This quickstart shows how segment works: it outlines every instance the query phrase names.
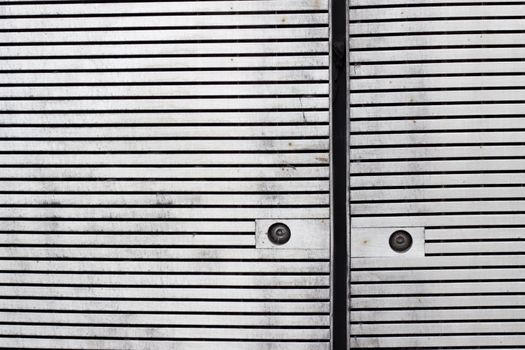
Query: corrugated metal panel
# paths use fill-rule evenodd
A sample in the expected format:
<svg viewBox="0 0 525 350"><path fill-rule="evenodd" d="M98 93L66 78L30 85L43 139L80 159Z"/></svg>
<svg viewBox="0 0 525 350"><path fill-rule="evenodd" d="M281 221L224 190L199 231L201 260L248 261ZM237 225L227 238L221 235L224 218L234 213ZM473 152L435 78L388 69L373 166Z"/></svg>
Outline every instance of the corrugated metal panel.
<svg viewBox="0 0 525 350"><path fill-rule="evenodd" d="M329 83L328 0L246 1L221 1L126 2L114 1L9 1L0 3L0 167L0 348L79 349L329 349L330 279L329 230L316 233L324 249L261 248L256 245L256 220L312 219L322 223L329 218ZM310 231L295 230L295 246L309 246Z"/></svg>
<svg viewBox="0 0 525 350"><path fill-rule="evenodd" d="M525 226L524 197L525 173L523 133L524 90L523 41L525 7L521 1L514 1L350 0L350 114L351 230L352 240L360 256L351 258L351 348L444 349L521 349L525 347L525 251L524 238ZM389 234L400 228L410 231L424 230L424 238L420 247L422 255L392 252L390 257L372 256L388 246ZM364 228L376 228L376 236L368 236Z"/></svg>

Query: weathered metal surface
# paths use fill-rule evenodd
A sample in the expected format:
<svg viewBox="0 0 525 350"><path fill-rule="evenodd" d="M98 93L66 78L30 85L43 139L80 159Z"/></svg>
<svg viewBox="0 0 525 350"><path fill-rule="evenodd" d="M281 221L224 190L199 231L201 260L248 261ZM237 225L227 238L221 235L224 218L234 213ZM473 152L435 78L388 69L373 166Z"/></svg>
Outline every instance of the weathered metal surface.
<svg viewBox="0 0 525 350"><path fill-rule="evenodd" d="M425 0L350 0L350 161L351 233L353 241L350 277L350 340L352 349L425 349L524 348L525 288L525 246L523 242L525 224L523 187L525 183L523 135L524 90L522 34L525 24L520 18L525 10L522 1L486 1L482 2ZM407 229L411 227L424 228L421 256L415 257L388 251L388 235L385 230ZM368 255L363 254L363 239L372 242L379 240L381 244ZM362 237L362 229L376 234L372 238Z"/></svg>
<svg viewBox="0 0 525 350"><path fill-rule="evenodd" d="M328 0L191 1L147 2L93 1L73 2L47 1L6 1L0 4L0 204L0 348L81 349L165 349L314 350L330 348L330 339L329 52ZM291 241L277 248L257 246L256 221L288 222L293 231Z"/></svg>

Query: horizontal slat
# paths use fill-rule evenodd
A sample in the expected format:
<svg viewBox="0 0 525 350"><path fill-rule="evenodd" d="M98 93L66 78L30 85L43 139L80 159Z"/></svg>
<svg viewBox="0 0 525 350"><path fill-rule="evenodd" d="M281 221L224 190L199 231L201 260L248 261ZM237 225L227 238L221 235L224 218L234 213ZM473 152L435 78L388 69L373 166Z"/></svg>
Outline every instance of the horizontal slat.
<svg viewBox="0 0 525 350"><path fill-rule="evenodd" d="M406 35L410 33L447 32L454 32L458 31L469 32L478 31L482 32L489 31L519 31L525 29L523 22L518 19L487 19L475 20L477 19L463 20L435 19L435 20L413 21L380 22L378 23L350 23L350 35L371 35L375 36L388 33L395 33L401 35Z"/></svg>
<svg viewBox="0 0 525 350"><path fill-rule="evenodd" d="M50 273L57 271L82 272L90 272L94 273L111 272L117 274L136 273L149 274L162 273L167 275L171 274L194 273L305 273L329 273L329 262L306 261L260 262L249 261L237 262L212 261L170 262L128 261L124 262L112 261L108 262L100 261L24 261L20 261L0 261L0 271L18 271ZM161 244L169 245L169 237L161 238L153 236L149 242L154 242ZM58 235L49 235L49 244L61 244L55 241ZM75 244L82 244L91 237L82 235ZM132 245L133 236L123 236L122 241L129 240ZM3 245L8 241L5 237L1 237ZM106 244L112 243L110 237ZM36 244L40 237L35 237ZM220 241L220 235L215 241ZM26 235L28 238L35 235ZM9 241L18 241L15 238ZM249 236L253 241L255 237ZM21 235L11 235L17 237ZM71 236L65 235L66 238Z"/></svg>
<svg viewBox="0 0 525 350"><path fill-rule="evenodd" d="M0 141L0 151L20 151L29 152L37 150L40 152L45 151L65 151L70 152L79 151L83 152L104 151L113 151L126 152L137 151L141 152L154 151L187 151L191 152L200 151L224 151L228 152L235 151L266 151L329 150L329 140L296 140L292 139L288 140L273 140L269 142L265 140L233 140L165 140L159 141L155 140L125 141L118 140L93 142L87 140L65 141Z"/></svg>
<svg viewBox="0 0 525 350"><path fill-rule="evenodd" d="M99 168L39 168L35 167L15 168L2 168L1 176L5 178L91 178L99 179L102 178L129 178L127 179L140 178L152 179L159 178L246 178L261 180L257 178L295 178L328 177L329 170L327 166L313 167L294 167L284 166L276 168L272 167L267 168L261 167L214 167L210 168L194 167L181 167L175 168L153 167L123 167Z"/></svg>
<svg viewBox="0 0 525 350"><path fill-rule="evenodd" d="M482 101L523 101L524 90L508 90L483 90L439 91L409 92L398 92L394 93L386 92L363 93L353 94L350 102L357 105L361 104L370 105L386 103L404 103L408 104L415 103L461 102Z"/></svg>
<svg viewBox="0 0 525 350"><path fill-rule="evenodd" d="M5 258L29 258L33 259L44 258L97 258L116 259L139 260L147 259L168 260L201 260L205 257L214 260L245 259L259 259L263 260L268 259L298 259L302 260L329 259L330 255L328 250L318 249L251 249L244 248L240 249L217 249L195 248L183 249L185 248L158 248L154 249L134 248L100 248L72 247L64 248L0 247L0 257Z"/></svg>
<svg viewBox="0 0 525 350"><path fill-rule="evenodd" d="M313 84L317 80L328 80L328 73L326 69L284 69L282 70L230 70L217 72L203 71L165 71L161 72L151 71L138 72L134 71L126 72L92 72L72 73L66 72L58 73L54 72L40 73L7 73L0 76L0 84L75 84L94 83L98 84L113 83L164 83L171 84L184 83L183 93L198 95L194 91L201 91L204 86L198 85L186 86L192 82L232 82L228 89L224 89L224 85L212 87L219 90L214 94L229 94L233 91L239 91L240 86L234 85L239 82L249 82L254 81L259 84L266 81L272 82L301 81L309 81ZM84 88L79 91L84 91L89 94L99 93L101 87L95 88ZM67 93L69 88L65 90L53 87L53 93L60 91ZM148 90L151 94L156 93L157 86ZM247 86L247 90L251 88L256 92L255 86ZM7 91L3 88L2 95L6 96ZM171 94L178 90L170 90ZM26 89L18 91L32 91ZM36 89L33 91L39 91L44 89Z"/></svg>
<svg viewBox="0 0 525 350"><path fill-rule="evenodd" d="M122 194L90 195L40 195L32 194L28 195L16 194L11 195L1 195L0 204L5 205L50 205L54 204L69 205L150 205L155 206L168 205L316 205L325 205L329 204L329 195L306 194L262 195L250 195L244 194L240 195L228 194L199 195L195 194L187 195L171 195L167 194L147 195L126 195Z"/></svg>
<svg viewBox="0 0 525 350"><path fill-rule="evenodd" d="M518 212L523 209L524 203L522 199L518 200L496 200L486 201L470 200L456 201L418 202L412 203L408 201L401 203L387 203L357 204L352 206L352 214L361 215L378 213L383 214L401 213L401 215L419 214L426 213L444 213L467 212L506 212L513 211Z"/></svg>
<svg viewBox="0 0 525 350"><path fill-rule="evenodd" d="M134 98L130 97L126 99L115 99L109 98L92 100L88 99L72 100L66 98L61 100L7 101L0 101L0 108L6 111L20 111L25 112L33 110L48 111L75 111L79 110L86 111L107 111L124 110L126 111L145 110L149 111L154 110L177 110L181 111L194 110L221 110L244 109L248 110L261 109L327 109L329 106L328 98L320 97L277 98L273 97L249 98L204 98L200 99L198 104L195 103L195 99L178 99L164 98L166 99Z"/></svg>
<svg viewBox="0 0 525 350"><path fill-rule="evenodd" d="M486 132L482 131L478 132L458 131L445 132L433 133L417 132L419 133L396 133L386 134L352 135L351 140L352 145L357 146L388 145L415 145L456 143L492 143L513 142L517 143L524 138L525 132L517 131L501 131Z"/></svg>
<svg viewBox="0 0 525 350"><path fill-rule="evenodd" d="M233 219L242 219L265 218L284 219L292 217L297 219L306 218L329 218L329 207L305 207L283 208L275 207L267 208L263 207L251 208L193 208L189 207L183 208L154 208L150 207L138 208L90 208L86 207L80 208L60 208L60 206L52 208L0 208L0 217L5 218L55 218L100 219L183 219L197 219L201 218L214 219L228 218Z"/></svg>
<svg viewBox="0 0 525 350"><path fill-rule="evenodd" d="M456 116L464 117L473 116L499 115L503 117L507 115L519 115L523 109L523 105L520 103L509 104L505 103L489 104L480 103L474 104L465 103L463 104L440 104L421 106L416 106L408 105L404 106L368 107L353 107L354 118L389 118L412 117L416 116L419 118L431 117Z"/></svg>
<svg viewBox="0 0 525 350"><path fill-rule="evenodd" d="M317 288L309 288L285 289L277 287L273 288L230 288L226 287L192 288L142 288L128 287L124 288L108 287L76 287L66 286L62 287L54 286L39 287L33 286L0 286L0 295L12 297L37 297L81 299L86 298L93 300L98 299L133 299L148 300L155 299L164 301L176 299L181 300L189 299L194 300L225 300L240 299L244 301L279 300L287 300L291 299L300 300L316 300L320 303L329 299L330 289L325 287Z"/></svg>
<svg viewBox="0 0 525 350"><path fill-rule="evenodd" d="M525 242L493 242L490 241L486 242L463 242L431 243L426 245L425 250L427 254L455 254L459 253L463 254L468 253L488 253L492 254L499 253L501 254L506 253L525 253Z"/></svg>
<svg viewBox="0 0 525 350"><path fill-rule="evenodd" d="M417 310L395 311L390 310L372 311L354 311L354 321L408 321L431 320L474 320L472 319L486 320L505 319L518 320L522 319L525 314L525 309L521 308L511 309L491 309L486 308L482 309L472 309L448 310Z"/></svg>
<svg viewBox="0 0 525 350"><path fill-rule="evenodd" d="M55 274L51 273L47 274L29 273L0 273L3 284L35 284L42 285L51 284L74 285L126 285L149 286L153 285L166 286L276 286L329 286L329 276L269 276L265 275L259 276L252 276L230 275L227 278L222 275L154 275L146 273L142 275L92 274Z"/></svg>
<svg viewBox="0 0 525 350"><path fill-rule="evenodd" d="M197 232L220 233L228 232L232 233L239 232L255 232L255 223L252 221L207 221L165 221L161 220L153 222L149 221L98 221L94 222L70 221L24 221L2 220L0 232L8 232L12 231L23 232L66 232L70 231L79 232L127 232L131 233L150 232L197 233Z"/></svg>
<svg viewBox="0 0 525 350"><path fill-rule="evenodd" d="M425 237L428 240L450 240L473 239L525 239L525 228L499 227L494 228L480 228L458 229L436 229L426 230ZM506 189L500 189L499 190L503 196L510 197L507 193ZM519 189L515 187L514 191L519 191Z"/></svg>
<svg viewBox="0 0 525 350"><path fill-rule="evenodd" d="M141 166L154 165L184 165L197 164L207 166L227 164L243 164L262 165L267 164L278 165L301 164L328 164L328 153L317 153L311 152L309 153L269 154L265 153L257 154L217 154L213 153L203 154L149 154L145 155L139 154L132 157L128 155L118 154L58 154L36 154L0 155L0 162L3 166L24 164L31 165L47 165L102 165L106 164L115 165L137 165Z"/></svg>
<svg viewBox="0 0 525 350"><path fill-rule="evenodd" d="M519 59L523 56L525 49L512 47L502 48L492 47L486 48L470 48L430 49L418 50L414 49L410 50L376 50L350 51L350 61L355 64L361 62L390 62L395 61L407 64L413 61L450 60L460 60L464 61L473 60L478 61L481 59ZM13 51L5 51L10 53Z"/></svg>
<svg viewBox="0 0 525 350"><path fill-rule="evenodd" d="M81 310L89 312L103 311L107 313L121 312L126 313L140 312L157 313L161 312L166 313L172 312L177 313L237 313L241 312L252 313L329 313L330 303L310 302L246 302L240 301L220 302L214 301L200 302L188 301L182 302L160 301L92 301L80 300L76 301L62 300L1 300L3 311L10 310L17 310L54 311L70 311ZM0 327L0 333L7 334L8 330ZM55 329L64 329L61 327L55 327Z"/></svg>
<svg viewBox="0 0 525 350"><path fill-rule="evenodd" d="M486 17L509 16L518 16L525 12L525 6L518 4L512 4L512 6L502 6L496 3L488 3L481 6L474 6L470 5L458 6L423 6L419 7L415 6L411 7L375 8L353 9L350 14L352 21L364 20L371 19L375 20L384 19L395 19L404 20L414 18L435 18L444 17L450 19L461 17Z"/></svg>
<svg viewBox="0 0 525 350"><path fill-rule="evenodd" d="M502 268L496 269L461 269L436 270L418 270L396 271L353 271L350 276L351 280L358 283L371 282L382 282L386 283L390 282L409 281L442 281L465 280L520 280L524 279L525 271L522 269L506 269ZM472 243L472 250L476 250L476 243ZM524 247L520 247L525 251ZM506 282L500 282L503 284Z"/></svg>
<svg viewBox="0 0 525 350"><path fill-rule="evenodd" d="M416 283L382 284L354 284L351 288L351 293L355 295L411 295L460 294L473 294L496 293L500 294L511 293L525 293L525 282L505 282L493 281L491 282L452 282L442 283L438 282L430 283L426 283L420 282ZM448 310L426 310L410 312L406 311L402 312L398 312L390 311L391 315L399 314L405 317L409 314L414 316L413 320L420 319L492 319L496 318L505 319L521 319L520 310L507 309L493 310L483 309L473 310L456 310L463 314L460 316ZM387 320L389 316L384 310L373 314L366 314L370 321ZM357 318L358 314L354 314L357 321L364 321L364 319ZM382 317L381 312L385 312Z"/></svg>
<svg viewBox="0 0 525 350"><path fill-rule="evenodd" d="M352 201L375 201L398 200L410 200L455 199L464 199L462 200L485 198L525 198L525 189L518 187L478 187L476 188L447 188L417 189L375 190L365 190L361 191L357 190L352 191ZM493 239L496 234L501 234L504 232L512 232L513 229L509 229L510 231L504 229L492 234ZM467 232L460 230L454 231L460 235ZM432 232L428 231L426 233L427 239L431 239L428 235ZM476 231L472 230L475 238L476 236ZM452 238L452 235L447 236ZM488 229L481 229L485 231ZM486 234L490 234L490 231Z"/></svg>
<svg viewBox="0 0 525 350"><path fill-rule="evenodd" d="M472 158L477 157L481 158L498 157L502 158L513 157L521 157L525 152L525 146L492 146L486 145L480 146L458 147L418 147L414 144L416 147L410 148L406 147L402 148L398 147L357 149L351 150L351 156L355 161L362 160L395 159L443 159L447 158L451 160L455 158L466 157Z"/></svg>
<svg viewBox="0 0 525 350"><path fill-rule="evenodd" d="M486 213L482 215L478 214L470 214L468 215L459 213L455 215L451 215L446 213L434 213L436 214L420 216L416 214L402 214L394 216L358 217L353 218L353 224L357 227L400 227L421 226L425 227L432 226L463 226L468 223L472 226L507 225L525 225L525 215L521 214L496 214Z"/></svg>
<svg viewBox="0 0 525 350"><path fill-rule="evenodd" d="M360 174L367 173L398 173L403 172L407 173L416 172L436 172L459 171L486 171L521 170L525 168L525 161L521 159L482 159L480 160L439 160L407 161L385 161L380 163L370 162L357 162L352 164L351 169L352 173Z"/></svg>
<svg viewBox="0 0 525 350"><path fill-rule="evenodd" d="M291 330L285 329L225 329L215 328L211 329L195 328L183 328L179 329L159 328L155 328L89 327L72 327L64 326L60 327L50 326L35 326L0 326L0 331L2 335L54 337L106 337L110 333L112 337L119 338L139 338L180 339L190 340L195 339L248 339L271 340L287 340L291 339L302 340L311 340L328 339L329 330L313 329L295 329Z"/></svg>
<svg viewBox="0 0 525 350"><path fill-rule="evenodd" d="M181 325L189 326L196 325L207 325L211 326L219 324L226 326L232 325L237 326L262 326L266 325L273 326L287 325L294 326L312 326L327 325L329 322L329 316L311 315L292 315L288 316L274 315L223 315L197 314L193 315L185 314L174 314L168 315L156 314L126 314L68 313L36 312L2 312L0 315L0 322L17 322L30 320L35 323L83 323L119 325L168 325L172 326ZM5 345L2 339L2 345Z"/></svg>
<svg viewBox="0 0 525 350"><path fill-rule="evenodd" d="M508 73L519 73L523 71L525 63L521 62L506 62L502 61L487 65L485 62L470 62L455 62L451 63L445 62L413 63L401 62L397 64L379 63L367 65L353 64L351 70L359 77L389 75L396 76L410 75L451 74ZM355 82L358 80L354 79L351 81ZM14 61L9 64L15 64ZM468 79L468 77L462 77Z"/></svg>
<svg viewBox="0 0 525 350"><path fill-rule="evenodd" d="M384 120L378 121L374 120L358 121L351 122L352 131L361 133L365 132L370 133L378 132L413 131L439 130L445 133L452 133L452 135L459 130L471 131L472 130L489 130L493 129L502 130L507 129L511 131L514 129L525 129L525 122L519 118L514 118L497 117L493 118L480 118L428 119L418 120L415 118L412 120Z"/></svg>
<svg viewBox="0 0 525 350"><path fill-rule="evenodd" d="M406 308L429 308L452 307L484 307L507 306L523 306L523 297L519 295L502 295L494 296L490 295L480 296L473 296L469 296L417 297L387 297L365 298L355 298L351 300L351 307L354 309L383 309ZM485 329L487 332L489 329L480 324L480 328ZM503 325L495 328L505 329Z"/></svg>
<svg viewBox="0 0 525 350"><path fill-rule="evenodd" d="M0 125L8 124L13 125L40 124L68 124L72 126L77 125L97 125L101 128L103 124L140 124L144 125L153 124L180 124L217 123L232 124L245 123L249 124L256 123L300 123L329 122L329 117L328 112L320 112L302 111L296 112L288 111L270 112L266 111L256 112L198 112L186 113L182 112L178 113L165 112L149 113L134 112L118 113L86 113L80 112L62 113L38 113L30 111L22 114L17 113L13 114L7 113L3 113L0 117ZM233 125L229 127L233 129Z"/></svg>
<svg viewBox="0 0 525 350"><path fill-rule="evenodd" d="M305 137L322 136L326 137L329 129L329 125L264 126L266 127L254 126L215 126L212 128L204 126L162 126L154 127L150 126L122 127L103 127L99 126L93 127L4 127L0 128L0 138L53 138L57 139L66 138L117 138L121 137L130 138L136 137L151 138L155 137L160 138L166 138L171 137L176 138L208 138L263 137L267 138L300 136Z"/></svg>
<svg viewBox="0 0 525 350"><path fill-rule="evenodd" d="M258 330L242 329L238 330L224 329L176 329L142 328L135 329L111 328L90 328L68 327L53 328L46 326L32 327L22 326L6 326L1 328L4 334L14 334L22 336L31 334L33 333L40 336L67 336L71 337L80 336L99 337L104 335L108 332L117 337L128 337L132 336L138 338L146 337L171 339L178 338L187 339L196 338L233 339L250 338L261 339L317 339L326 338L327 331L319 330L310 331L304 330Z"/></svg>
<svg viewBox="0 0 525 350"><path fill-rule="evenodd" d="M401 259L395 258L376 258L372 259L362 258L352 258L351 263L353 269L366 269L371 268L375 269L398 268L413 268L436 267L462 267L497 266L502 266L521 265L525 263L525 257L519 256L469 256L435 257L413 258L405 258Z"/></svg>
<svg viewBox="0 0 525 350"><path fill-rule="evenodd" d="M8 6L2 6L0 14L4 16L52 15L83 14L136 14L159 13L182 13L195 12L199 13L210 12L221 12L225 13L234 12L249 12L264 11L268 12L279 11L302 11L327 9L328 4L328 0L288 0L285 2L275 0L239 1L211 1L201 2L189 1L167 2L155 2L155 6L152 6L146 2L114 3L92 3L54 4Z"/></svg>
<svg viewBox="0 0 525 350"><path fill-rule="evenodd" d="M167 234L157 235L153 234L141 235L121 233L112 235L96 234L53 234L54 230L38 235L36 233L26 234L0 234L0 244L9 245L40 245L51 246L56 245L61 246L66 245L81 246L85 245L90 246L139 246L147 248L153 246L248 246L255 247L255 239L254 235L200 234L179 234L171 235ZM5 263L0 263L0 269L30 269L30 264L13 265ZM83 266L91 266L91 269L97 270L97 267L90 264L84 264L78 265L72 264L80 270L84 268ZM40 265L36 270L45 269L45 264ZM151 228L156 229L155 224L151 224ZM102 267L105 265L97 262Z"/></svg>
<svg viewBox="0 0 525 350"><path fill-rule="evenodd" d="M279 53L328 53L329 48L327 41L297 42L279 41L281 42L249 42L227 43L199 43L197 46L195 43L159 44L145 44L83 45L56 45L6 46L0 47L0 57L8 57L12 58L25 57L38 57L47 56L51 58L58 56L88 56L95 55L100 56L153 55L192 55L214 54L218 55L239 54L263 54L268 52Z"/></svg>
<svg viewBox="0 0 525 350"><path fill-rule="evenodd" d="M111 70L137 70L141 72L151 70L168 69L172 70L205 69L209 70L229 68L233 70L240 68L252 68L257 67L271 69L287 67L311 69L322 66L327 68L329 63L327 55L308 55L239 57L233 56L205 57L149 57L125 58L121 57L101 58L88 58L76 57L65 59L55 59L48 57L44 58L7 60L2 61L2 70L14 71L19 70L42 70L52 72L68 70L92 70L96 71ZM198 76L198 72L194 71L190 73ZM209 73L211 79L213 73Z"/></svg>
<svg viewBox="0 0 525 350"><path fill-rule="evenodd" d="M13 348L26 349L30 349L36 346L42 349L83 349L87 350L92 349L99 349L103 347L132 350L143 350L145 346L150 350L171 350L174 346L179 350L208 350L211 348L234 348L237 350L266 350L269 346L276 350L329 350L330 346L329 342L300 342L291 341L287 342L263 341L204 341L200 340L178 341L150 341L128 340L112 340L82 339L63 339L5 338L1 338L3 349Z"/></svg>
<svg viewBox="0 0 525 350"><path fill-rule="evenodd" d="M95 88L88 86L42 87L0 87L0 96L5 99L18 98L28 99L61 98L86 98L101 97L102 99L116 97L128 97L133 99L160 97L168 98L183 97L190 97L194 96L197 98L208 96L234 96L295 95L317 95L328 94L328 85L325 83L317 83L312 82L311 84L248 84L194 85L154 86L99 86Z"/></svg>
<svg viewBox="0 0 525 350"><path fill-rule="evenodd" d="M521 87L525 84L522 76L470 76L452 77L442 76L440 77L416 78L393 78L393 77L382 79L354 79L350 83L352 94L358 93L356 90L372 90L376 89L380 90L389 89L408 89L421 90L430 88L434 89L443 88L464 88L462 89L474 88L478 89L484 87ZM390 94L396 95L400 92L390 92Z"/></svg>
<svg viewBox="0 0 525 350"><path fill-rule="evenodd" d="M265 180L253 181L241 181L237 180L221 181L183 181L179 182L175 181L116 181L112 180L98 181L95 179L87 181L41 181L37 180L21 181L4 181L0 182L0 191L7 191L12 192L16 191L37 192L113 192L119 194L119 192L154 192L169 193L178 192L182 193L195 192L220 193L221 192L235 193L240 192L258 192L262 193L271 192L327 192L329 189L328 181L324 180L313 181L281 180L263 181Z"/></svg>
<svg viewBox="0 0 525 350"><path fill-rule="evenodd" d="M523 181L520 175L514 176L509 176L508 174L486 173L480 174L434 174L412 175L408 177L404 175L387 175L353 176L350 178L351 186L356 187L364 187L405 186L409 187L432 186L457 185L509 184L522 184Z"/></svg>
<svg viewBox="0 0 525 350"><path fill-rule="evenodd" d="M350 39L350 47L353 49L367 49L390 48L420 47L424 49L425 47L448 46L461 46L466 47L470 46L491 45L517 45L524 41L525 35L512 33L498 34L487 33L478 35L464 34L410 35L410 33L404 33L404 35L398 36L393 36L389 35L385 36L359 37Z"/></svg>
<svg viewBox="0 0 525 350"><path fill-rule="evenodd" d="M122 30L100 31L60 31L38 32L0 32L0 41L4 44L18 45L27 43L31 44L44 43L48 44L59 43L80 43L88 45L92 43L116 43L121 44L125 42L159 42L164 41L172 43L179 41L185 42L192 41L215 41L219 42L233 40L304 39L322 39L328 37L328 28L320 28L301 27L297 28L237 28L233 30L229 28L197 29L175 29L153 30L149 28L145 30Z"/></svg>
<svg viewBox="0 0 525 350"><path fill-rule="evenodd" d="M426 336L416 337L412 336L402 337L383 337L379 338L375 337L371 338L362 337L350 340L350 346L354 346L358 348L377 348L378 346L390 348L397 347L412 347L451 346L522 346L525 342L525 336L517 335L508 335L504 336L492 335L482 336L449 336L445 337L439 336Z"/></svg>
<svg viewBox="0 0 525 350"><path fill-rule="evenodd" d="M112 29L133 28L186 27L190 28L194 27L229 26L267 26L312 24L325 25L328 21L328 15L325 13L301 13L267 14L263 13L255 14L238 14L216 15L205 14L197 15L190 14L176 15L166 13L161 15L151 16L146 15L138 16L104 17L83 17L81 21L77 21L67 17L37 18L25 18L3 19L0 28L5 29L23 29L27 30L32 29L36 30L49 29L94 29L105 28L106 32Z"/></svg>
<svg viewBox="0 0 525 350"><path fill-rule="evenodd" d="M397 6L405 8L407 4L407 0L352 0L351 7L355 7L359 6L366 7L371 7L378 6L382 5ZM408 3L415 6L420 5L438 4L442 4L444 0L413 0ZM485 4L494 4L499 6L504 4L501 4L501 0L486 0L482 2ZM465 3L472 3L472 0L455 0L454 3L460 4ZM521 3L523 0L505 0L505 3ZM12 1L18 1L16 0L9 0ZM41 0L39 1L45 1Z"/></svg>
<svg viewBox="0 0 525 350"><path fill-rule="evenodd" d="M520 333L525 325L523 322L448 322L446 323L407 323L385 324L359 324L351 325L351 332L355 335L368 335L397 334L401 335L414 334L434 334L438 333L443 335L447 334L462 333Z"/></svg>

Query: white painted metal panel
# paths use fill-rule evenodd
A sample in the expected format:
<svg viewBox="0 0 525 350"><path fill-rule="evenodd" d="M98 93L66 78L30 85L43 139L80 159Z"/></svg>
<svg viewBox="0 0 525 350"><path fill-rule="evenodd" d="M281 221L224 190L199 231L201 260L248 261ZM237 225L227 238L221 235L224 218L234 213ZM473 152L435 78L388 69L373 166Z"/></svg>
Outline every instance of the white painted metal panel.
<svg viewBox="0 0 525 350"><path fill-rule="evenodd" d="M351 234L366 229L377 234L365 243L381 241L388 248L390 234L396 230L424 229L424 257L413 257L411 253L360 254L350 258L350 348L356 349L525 349L525 297L524 192L525 179L523 119L525 89L523 58L523 1L350 0L349 46L350 64L350 178Z"/></svg>
<svg viewBox="0 0 525 350"><path fill-rule="evenodd" d="M330 234L329 1L321 0L171 1L6 1L0 3L0 253L0 349L151 349L328 350L330 346ZM290 223L294 243L277 247L268 241L264 247L258 246L256 222L276 222Z"/></svg>

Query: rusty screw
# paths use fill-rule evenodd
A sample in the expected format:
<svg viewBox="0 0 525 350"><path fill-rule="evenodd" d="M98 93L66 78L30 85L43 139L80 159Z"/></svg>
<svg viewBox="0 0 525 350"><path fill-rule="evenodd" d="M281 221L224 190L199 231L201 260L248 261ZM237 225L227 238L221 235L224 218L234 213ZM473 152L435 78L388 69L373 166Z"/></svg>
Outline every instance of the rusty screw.
<svg viewBox="0 0 525 350"><path fill-rule="evenodd" d="M282 245L286 243L290 240L291 236L291 232L289 227L286 225L282 223L275 223L270 226L267 233L270 241L275 244L278 245Z"/></svg>
<svg viewBox="0 0 525 350"><path fill-rule="evenodd" d="M401 230L400 230L393 232L389 239L389 244L392 249L396 252L401 253L403 253L407 251L411 248L413 241L412 237L407 231Z"/></svg>

